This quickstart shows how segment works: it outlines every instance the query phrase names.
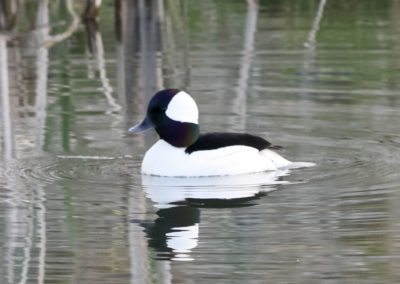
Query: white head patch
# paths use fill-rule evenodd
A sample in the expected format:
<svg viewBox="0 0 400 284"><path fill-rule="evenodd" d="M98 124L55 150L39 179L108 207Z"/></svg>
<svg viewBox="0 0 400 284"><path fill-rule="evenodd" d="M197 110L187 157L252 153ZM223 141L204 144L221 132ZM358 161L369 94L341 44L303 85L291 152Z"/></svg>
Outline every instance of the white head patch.
<svg viewBox="0 0 400 284"><path fill-rule="evenodd" d="M195 102L190 95L183 91L181 91L175 95L169 103L166 111L166 115L171 119L176 121L183 122L198 124L198 110L197 106Z"/></svg>

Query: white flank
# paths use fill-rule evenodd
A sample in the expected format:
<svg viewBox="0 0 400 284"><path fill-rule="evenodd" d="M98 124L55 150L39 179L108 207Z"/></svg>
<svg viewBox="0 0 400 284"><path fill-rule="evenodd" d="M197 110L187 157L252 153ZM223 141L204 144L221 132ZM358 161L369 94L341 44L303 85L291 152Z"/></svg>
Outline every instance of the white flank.
<svg viewBox="0 0 400 284"><path fill-rule="evenodd" d="M166 111L166 115L171 119L175 120L175 121L191 123L198 124L198 110L197 106L195 102L190 95L183 91L178 92L170 102Z"/></svg>
<svg viewBox="0 0 400 284"><path fill-rule="evenodd" d="M233 146L225 147L213 150L197 151L190 154L185 153L185 148L180 148L174 147L163 140L160 140L155 144L146 152L142 165L142 173L148 175L178 177L211 176L224 176L289 169L314 166L313 163L292 162L284 158L278 154L270 150L266 150L260 151L254 148L246 146Z"/></svg>
<svg viewBox="0 0 400 284"><path fill-rule="evenodd" d="M142 164L142 173L151 175L166 176L217 176L232 175L265 171L278 170L272 160L267 158L261 154L257 149L246 146L233 146L221 148L214 150L198 151L189 155L184 152L184 148L178 148L172 146L163 140L160 140L147 151Z"/></svg>

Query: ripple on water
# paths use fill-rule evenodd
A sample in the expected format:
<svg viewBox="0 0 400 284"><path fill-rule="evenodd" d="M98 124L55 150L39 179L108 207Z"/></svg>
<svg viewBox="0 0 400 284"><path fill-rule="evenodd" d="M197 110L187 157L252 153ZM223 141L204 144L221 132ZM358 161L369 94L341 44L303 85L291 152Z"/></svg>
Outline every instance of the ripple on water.
<svg viewBox="0 0 400 284"><path fill-rule="evenodd" d="M393 188L400 185L398 168L400 168L400 154L395 149L395 145L373 141L364 141L347 139L345 140L335 140L334 143L320 146L318 150L322 154L319 162L317 160L318 167L310 169L311 185L315 182L315 186L320 186L321 182L326 186L332 186L346 188L355 188L365 186L380 188Z"/></svg>
<svg viewBox="0 0 400 284"><path fill-rule="evenodd" d="M0 167L0 176L5 187L7 187L6 182L20 181L27 183L34 183L51 184L63 180L72 180L76 182L114 184L114 185L125 184L124 180L132 177L137 169L138 163L129 156L73 156L59 156L56 158L49 159L23 160L13 161L7 164L7 167Z"/></svg>

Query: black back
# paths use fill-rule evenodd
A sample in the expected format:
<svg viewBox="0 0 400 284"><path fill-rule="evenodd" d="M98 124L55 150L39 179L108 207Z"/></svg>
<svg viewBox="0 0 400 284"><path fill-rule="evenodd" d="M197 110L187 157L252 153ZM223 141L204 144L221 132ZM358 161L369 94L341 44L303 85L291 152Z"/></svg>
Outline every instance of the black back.
<svg viewBox="0 0 400 284"><path fill-rule="evenodd" d="M269 148L272 149L278 149L282 147L278 146L274 146L266 140L260 137L248 134L240 133L221 133L218 132L214 133L208 133L200 135L198 139L184 151L189 154L190 154L196 151L208 150L212 150L224 147L239 145L252 147L257 149L261 151L261 150Z"/></svg>

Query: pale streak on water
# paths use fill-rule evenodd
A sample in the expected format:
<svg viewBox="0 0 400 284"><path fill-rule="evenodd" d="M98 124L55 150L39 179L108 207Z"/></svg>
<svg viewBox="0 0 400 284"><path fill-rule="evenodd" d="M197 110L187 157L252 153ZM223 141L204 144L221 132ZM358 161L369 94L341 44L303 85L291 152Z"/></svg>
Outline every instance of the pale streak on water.
<svg viewBox="0 0 400 284"><path fill-rule="evenodd" d="M104 3L99 25L77 26L78 7L70 2L41 0L18 11L18 28L0 34L1 129L0 141L0 283L323 283L397 283L400 277L399 134L399 47L400 13L398 1L208 1L121 1L120 21L114 22L114 7ZM141 119L151 93L163 87L185 88L199 103L201 127L205 131L245 131L261 135L284 148L281 154L295 161L310 161L318 164L313 168L221 178L187 179L140 177L140 160L156 138L153 133L135 136L127 135L126 130Z"/></svg>

